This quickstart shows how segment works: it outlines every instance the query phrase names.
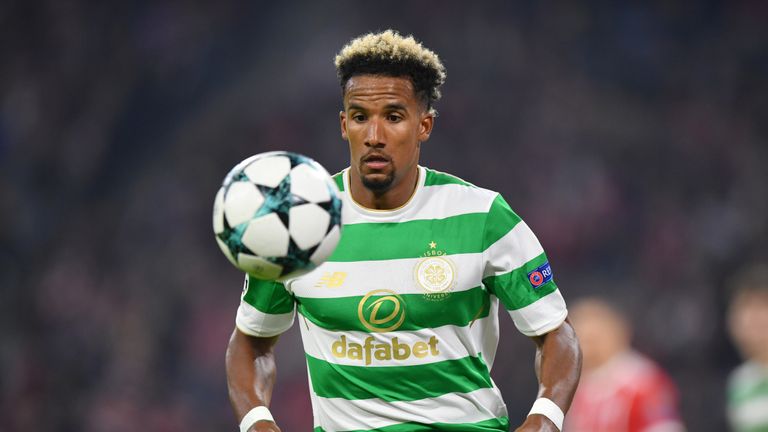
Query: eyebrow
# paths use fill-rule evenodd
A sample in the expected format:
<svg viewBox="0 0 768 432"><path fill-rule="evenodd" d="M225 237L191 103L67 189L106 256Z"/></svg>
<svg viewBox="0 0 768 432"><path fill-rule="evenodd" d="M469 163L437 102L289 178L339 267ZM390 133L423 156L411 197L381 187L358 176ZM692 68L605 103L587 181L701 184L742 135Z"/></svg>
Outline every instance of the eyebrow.
<svg viewBox="0 0 768 432"><path fill-rule="evenodd" d="M394 110L407 111L407 107L403 104L395 103L391 103L384 106L385 110ZM350 104L347 109L349 110L353 110L366 111L366 110L363 106L356 104Z"/></svg>
<svg viewBox="0 0 768 432"><path fill-rule="evenodd" d="M393 104L388 104L384 107L387 109L392 110L396 110L407 111L407 109L405 105L396 103L391 103Z"/></svg>

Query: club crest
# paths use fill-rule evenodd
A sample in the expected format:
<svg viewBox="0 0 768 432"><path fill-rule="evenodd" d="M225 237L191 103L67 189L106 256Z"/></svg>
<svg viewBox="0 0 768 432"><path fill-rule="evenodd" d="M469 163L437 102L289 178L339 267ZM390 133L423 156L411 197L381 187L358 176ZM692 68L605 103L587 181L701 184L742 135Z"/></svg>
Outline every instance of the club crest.
<svg viewBox="0 0 768 432"><path fill-rule="evenodd" d="M454 264L447 256L444 251L437 249L437 244L433 241L429 243L429 248L418 261L414 269L414 277L415 281L425 292L425 296L431 300L441 300L447 297L450 293L456 282L456 269Z"/></svg>

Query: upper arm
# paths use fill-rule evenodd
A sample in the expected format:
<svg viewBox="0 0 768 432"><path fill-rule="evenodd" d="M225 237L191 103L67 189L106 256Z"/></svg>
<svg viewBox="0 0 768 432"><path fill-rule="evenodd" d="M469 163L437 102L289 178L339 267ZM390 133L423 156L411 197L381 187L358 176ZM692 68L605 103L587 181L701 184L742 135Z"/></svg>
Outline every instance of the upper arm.
<svg viewBox="0 0 768 432"><path fill-rule="evenodd" d="M249 336L267 338L281 334L290 328L295 318L296 308L295 299L281 282L260 280L246 274L245 286L236 318L236 326L239 331Z"/></svg>
<svg viewBox="0 0 768 432"><path fill-rule="evenodd" d="M279 338L279 335L266 337L253 336L245 333L236 327L233 332L230 339L230 348L236 347L245 348L252 351L256 355L271 352L276 343Z"/></svg>
<svg viewBox="0 0 768 432"><path fill-rule="evenodd" d="M527 224L518 217L501 196L497 196L490 207L485 225L483 251L484 259L483 284L490 292L498 297L511 316L518 330L528 336L538 336L549 332L561 325L567 316L567 311L564 300L554 280L547 256L538 240Z"/></svg>

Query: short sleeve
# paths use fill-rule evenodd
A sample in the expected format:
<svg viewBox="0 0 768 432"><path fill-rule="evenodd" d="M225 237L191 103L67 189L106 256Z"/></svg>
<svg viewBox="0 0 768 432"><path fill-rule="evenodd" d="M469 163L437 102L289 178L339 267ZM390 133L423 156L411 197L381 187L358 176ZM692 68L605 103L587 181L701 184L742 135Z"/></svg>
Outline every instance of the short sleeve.
<svg viewBox="0 0 768 432"><path fill-rule="evenodd" d="M567 316L567 309L563 298L554 280L551 267L540 243L529 227L509 206L501 196L497 195L490 207L484 228L483 249L484 270L483 275L483 284L490 292L498 297L511 316L518 330L528 336L536 336L544 334L560 326Z"/></svg>
<svg viewBox="0 0 768 432"><path fill-rule="evenodd" d="M295 316L295 299L281 282L262 280L246 274L245 285L236 317L236 325L239 330L248 335L260 337L269 337L278 335L289 329L293 323Z"/></svg>

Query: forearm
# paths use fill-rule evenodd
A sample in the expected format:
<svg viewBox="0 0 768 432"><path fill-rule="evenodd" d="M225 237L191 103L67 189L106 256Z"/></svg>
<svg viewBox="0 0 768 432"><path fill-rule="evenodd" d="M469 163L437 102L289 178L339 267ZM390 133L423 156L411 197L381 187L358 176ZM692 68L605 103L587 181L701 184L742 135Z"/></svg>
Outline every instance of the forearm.
<svg viewBox="0 0 768 432"><path fill-rule="evenodd" d="M570 406L578 384L581 368L581 351L574 330L567 320L557 329L542 336L533 338L537 346L535 368L539 383L538 397L552 400L564 414ZM557 431L556 424L549 418L539 414L528 416L523 425L515 431Z"/></svg>
<svg viewBox="0 0 768 432"><path fill-rule="evenodd" d="M226 372L230 400L238 421L255 406L268 406L270 401L275 381L276 372L273 349L272 348L277 338L252 338L235 329L230 339L226 354Z"/></svg>
<svg viewBox="0 0 768 432"><path fill-rule="evenodd" d="M581 370L581 352L576 335L570 323L566 321L560 327L537 340L536 371L539 382L538 397L544 397L554 401L565 413L569 408L577 387Z"/></svg>

